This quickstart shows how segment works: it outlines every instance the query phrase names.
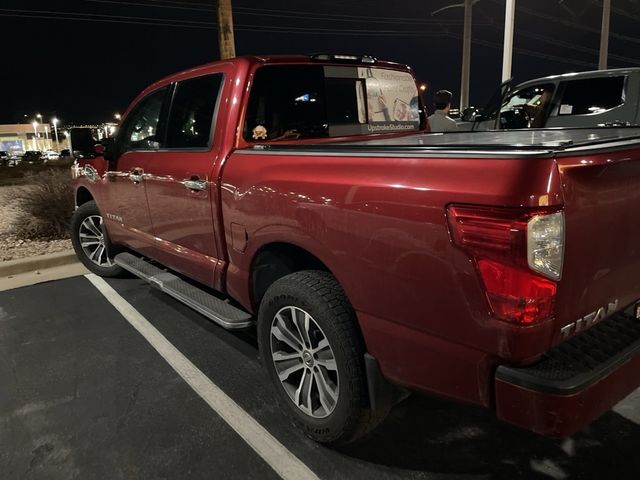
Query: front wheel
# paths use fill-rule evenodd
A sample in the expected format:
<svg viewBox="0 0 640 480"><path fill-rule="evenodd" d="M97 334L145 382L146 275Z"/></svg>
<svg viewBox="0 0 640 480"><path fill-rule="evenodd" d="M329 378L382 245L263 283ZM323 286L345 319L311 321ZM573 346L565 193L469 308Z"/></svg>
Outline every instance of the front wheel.
<svg viewBox="0 0 640 480"><path fill-rule="evenodd" d="M365 349L354 311L342 288L330 273L321 271L301 271L286 276L276 281L267 291L260 305L258 324L258 340L263 363L275 387L276 393L285 413L313 440L328 444L345 444L362 437L383 419L378 415L374 416L369 406L364 364Z"/></svg>
<svg viewBox="0 0 640 480"><path fill-rule="evenodd" d="M73 247L79 259L89 271L103 277L115 277L123 274L124 270L113 262L113 259L108 256L107 247L106 230L103 229L103 219L94 201L89 201L78 207L74 213L71 220L71 238Z"/></svg>

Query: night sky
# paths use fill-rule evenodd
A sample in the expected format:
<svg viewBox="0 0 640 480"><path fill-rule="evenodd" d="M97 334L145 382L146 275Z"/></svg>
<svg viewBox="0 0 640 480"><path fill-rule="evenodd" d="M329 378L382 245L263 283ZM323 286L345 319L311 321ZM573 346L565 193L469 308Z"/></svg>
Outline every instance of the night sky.
<svg viewBox="0 0 640 480"><path fill-rule="evenodd" d="M123 111L136 94L148 84L170 73L218 59L215 1L201 0L71 0L59 1L3 0L0 9L0 36L3 48L0 99L0 123L31 121L37 111L46 119L55 114L65 123L112 121L114 112ZM261 1L233 0L237 55L262 54L334 52L366 54L411 65L415 70L419 80L428 82L431 91L446 87L454 92L454 105L458 102L462 39L462 8L456 8L431 17L431 11L463 0L348 1L316 0L312 2L281 0ZM597 67L602 5L600 1L570 0L517 0L513 72L516 81L564 72L591 70ZM470 104L482 107L501 80L504 0L479 0L474 9ZM613 0L609 68L640 65L640 0Z"/></svg>

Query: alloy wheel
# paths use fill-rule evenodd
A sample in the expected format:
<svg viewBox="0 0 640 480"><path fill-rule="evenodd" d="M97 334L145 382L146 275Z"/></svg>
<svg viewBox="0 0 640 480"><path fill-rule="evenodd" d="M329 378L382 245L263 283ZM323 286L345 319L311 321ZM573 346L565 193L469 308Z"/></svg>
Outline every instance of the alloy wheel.
<svg viewBox="0 0 640 480"><path fill-rule="evenodd" d="M107 254L105 243L104 234L101 227L103 222L102 217L98 215L90 215L83 220L79 228L79 239L82 249L89 260L100 267L111 267L113 263Z"/></svg>
<svg viewBox="0 0 640 480"><path fill-rule="evenodd" d="M304 413L315 418L325 418L333 412L337 404L339 393L339 376L334 353L325 334L313 318L306 311L294 306L288 306L279 310L272 320L270 342L272 360L281 385L293 403Z"/></svg>

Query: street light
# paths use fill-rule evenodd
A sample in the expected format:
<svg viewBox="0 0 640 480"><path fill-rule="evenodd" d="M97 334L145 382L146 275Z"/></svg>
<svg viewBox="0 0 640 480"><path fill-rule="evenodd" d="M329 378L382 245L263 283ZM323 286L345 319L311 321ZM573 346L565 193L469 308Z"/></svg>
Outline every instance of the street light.
<svg viewBox="0 0 640 480"><path fill-rule="evenodd" d="M115 119L119 121L121 120L121 114L117 113L114 116Z"/></svg>
<svg viewBox="0 0 640 480"><path fill-rule="evenodd" d="M32 123L32 125L34 129L33 149L37 151L37 147L36 140L38 134L37 131L38 122L34 120Z"/></svg>
<svg viewBox="0 0 640 480"><path fill-rule="evenodd" d="M55 116L52 120L51 119L54 129L55 137L57 150L59 153L60 149L59 146L59 142L57 130L57 125L59 121Z"/></svg>

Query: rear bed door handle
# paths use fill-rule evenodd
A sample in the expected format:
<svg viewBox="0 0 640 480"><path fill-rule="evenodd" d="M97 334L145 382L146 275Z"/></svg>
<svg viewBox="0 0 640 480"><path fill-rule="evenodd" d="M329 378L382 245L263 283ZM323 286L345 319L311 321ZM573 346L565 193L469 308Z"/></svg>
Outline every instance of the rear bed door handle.
<svg viewBox="0 0 640 480"><path fill-rule="evenodd" d="M205 190L207 187L208 182L206 180L194 179L187 179L189 180L184 180L181 182L186 188L190 190L201 191Z"/></svg>

